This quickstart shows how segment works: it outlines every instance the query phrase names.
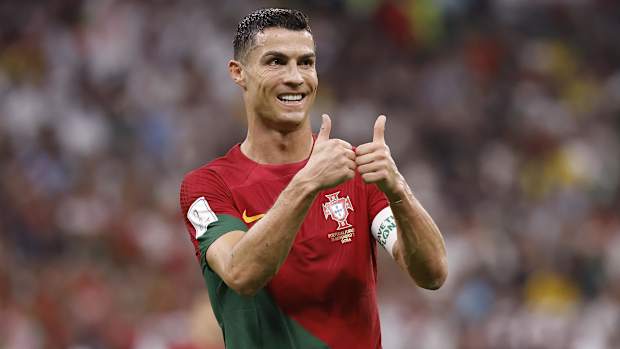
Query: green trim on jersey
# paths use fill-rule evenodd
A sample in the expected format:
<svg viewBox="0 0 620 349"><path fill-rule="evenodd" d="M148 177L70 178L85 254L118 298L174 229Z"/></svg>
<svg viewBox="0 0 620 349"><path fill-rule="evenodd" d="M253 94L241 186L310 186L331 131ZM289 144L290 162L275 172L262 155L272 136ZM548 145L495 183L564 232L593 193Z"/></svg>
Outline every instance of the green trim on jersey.
<svg viewBox="0 0 620 349"><path fill-rule="evenodd" d="M281 311L265 288L261 289L255 296L249 297L242 296L230 289L216 273L206 263L206 250L216 239L228 232L238 230L247 231L247 226L239 219L230 215L217 215L219 221L209 224L207 232L198 238L201 255L201 262L203 274L210 297L211 304L216 318L222 330L227 349L246 349L250 348L281 349L325 349L329 347L310 333L294 320L286 315Z"/></svg>
<svg viewBox="0 0 620 349"><path fill-rule="evenodd" d="M209 224L206 232L197 239L200 250L200 262L204 272L205 267L206 268L210 269L206 262L206 252L210 245L223 235L232 231L241 231L246 232L248 229L247 225L242 221L236 217L225 214L221 214L217 216L218 220Z"/></svg>

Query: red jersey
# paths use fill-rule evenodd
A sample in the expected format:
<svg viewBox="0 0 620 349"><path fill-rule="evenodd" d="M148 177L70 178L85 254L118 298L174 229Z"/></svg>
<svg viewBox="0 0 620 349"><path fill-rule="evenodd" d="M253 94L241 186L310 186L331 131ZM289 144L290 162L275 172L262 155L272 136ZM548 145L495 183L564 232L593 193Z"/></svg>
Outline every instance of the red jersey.
<svg viewBox="0 0 620 349"><path fill-rule="evenodd" d="M311 206L286 259L278 272L262 290L252 297L241 296L227 286L206 263L206 250L220 236L234 230L246 231L271 208L282 191L307 161L281 165L259 164L246 157L237 144L224 156L189 173L182 182L180 198L185 223L203 271L215 315L222 329L227 348L370 348L382 348L376 294L376 243L369 230L374 217L389 204L385 196L375 185L365 184L359 174L349 181L319 193Z"/></svg>

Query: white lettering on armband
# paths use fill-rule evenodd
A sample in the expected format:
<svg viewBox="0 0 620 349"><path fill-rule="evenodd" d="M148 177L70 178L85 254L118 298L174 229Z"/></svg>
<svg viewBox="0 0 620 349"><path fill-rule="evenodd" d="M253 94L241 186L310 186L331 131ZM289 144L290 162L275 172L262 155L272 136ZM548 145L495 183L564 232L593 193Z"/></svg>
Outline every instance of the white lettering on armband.
<svg viewBox="0 0 620 349"><path fill-rule="evenodd" d="M396 222L390 207L388 206L379 212L374 218L371 225L371 232L373 236L382 247L394 258L393 251L393 247L397 240L397 231Z"/></svg>

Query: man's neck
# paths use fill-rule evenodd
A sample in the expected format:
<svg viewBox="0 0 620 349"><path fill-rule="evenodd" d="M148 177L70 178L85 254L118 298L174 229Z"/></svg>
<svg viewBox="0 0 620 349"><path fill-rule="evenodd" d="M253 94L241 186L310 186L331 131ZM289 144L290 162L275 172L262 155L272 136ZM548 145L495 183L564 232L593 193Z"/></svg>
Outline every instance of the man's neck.
<svg viewBox="0 0 620 349"><path fill-rule="evenodd" d="M252 127L248 130L247 137L241 145L241 151L249 158L257 163L266 164L281 164L298 162L308 158L312 150L313 142L311 130L309 126L303 126L296 130L288 132L283 132L271 129L264 129L258 130Z"/></svg>

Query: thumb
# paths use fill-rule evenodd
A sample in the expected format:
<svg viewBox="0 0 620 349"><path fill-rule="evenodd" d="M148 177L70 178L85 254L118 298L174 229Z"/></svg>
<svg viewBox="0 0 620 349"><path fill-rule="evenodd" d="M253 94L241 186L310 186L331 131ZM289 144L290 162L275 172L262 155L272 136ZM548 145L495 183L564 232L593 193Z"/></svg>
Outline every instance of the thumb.
<svg viewBox="0 0 620 349"><path fill-rule="evenodd" d="M384 135L385 129L386 118L384 115L380 115L377 119L374 125L373 138L373 142L378 142L385 143Z"/></svg>
<svg viewBox="0 0 620 349"><path fill-rule="evenodd" d="M322 142L328 140L330 136L331 126L331 120L329 116L327 114L323 114L322 117L322 123L317 137L316 142Z"/></svg>

